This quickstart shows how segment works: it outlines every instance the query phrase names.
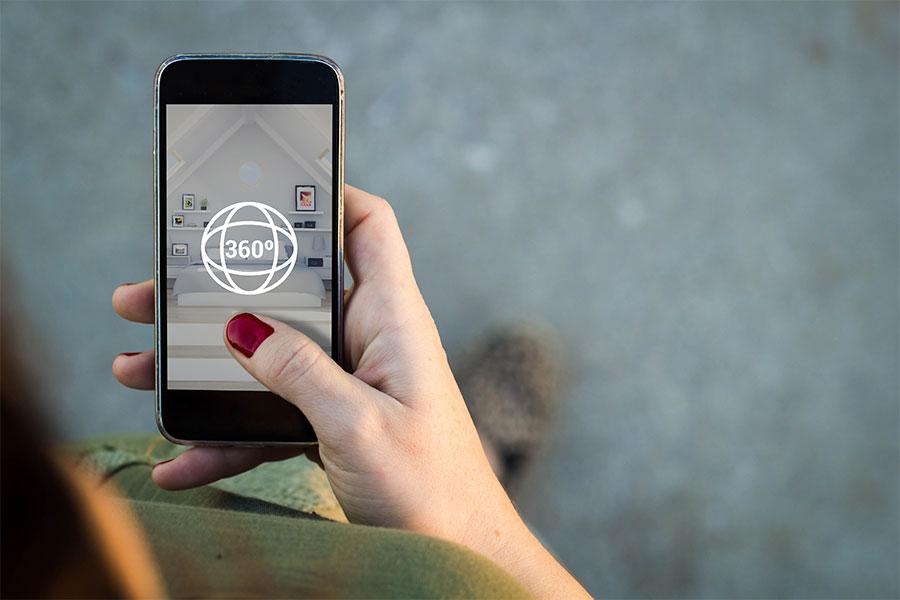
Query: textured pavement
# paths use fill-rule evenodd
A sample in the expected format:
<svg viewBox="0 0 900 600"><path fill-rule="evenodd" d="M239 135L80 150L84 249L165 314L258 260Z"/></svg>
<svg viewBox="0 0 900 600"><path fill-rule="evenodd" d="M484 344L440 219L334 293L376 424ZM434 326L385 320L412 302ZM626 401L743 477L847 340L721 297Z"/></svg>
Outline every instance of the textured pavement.
<svg viewBox="0 0 900 600"><path fill-rule="evenodd" d="M346 71L348 180L392 200L411 249L416 275L452 356L488 326L516 319L541 320L557 329L568 350L571 383L551 445L516 498L527 518L594 595L614 597L896 597L898 593L898 164L898 3L788 3L341 4L307 3L5 3L0 4L0 81L3 302L16 302L27 343L23 350L65 437L154 428L151 395L118 388L108 370L115 353L150 346L150 329L118 321L108 298L116 283L146 278L152 263L151 85L156 64L178 51L312 51L334 57Z"/></svg>

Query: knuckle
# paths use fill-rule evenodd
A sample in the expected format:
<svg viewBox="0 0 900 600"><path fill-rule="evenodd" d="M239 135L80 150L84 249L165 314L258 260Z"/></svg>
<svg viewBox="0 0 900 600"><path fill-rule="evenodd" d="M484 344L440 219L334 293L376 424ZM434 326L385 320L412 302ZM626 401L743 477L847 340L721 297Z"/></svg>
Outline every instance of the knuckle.
<svg viewBox="0 0 900 600"><path fill-rule="evenodd" d="M292 337L279 347L268 367L267 374L269 381L279 387L289 387L307 376L314 368L322 354L311 340L307 338Z"/></svg>
<svg viewBox="0 0 900 600"><path fill-rule="evenodd" d="M396 218L394 210L389 202L381 196L375 196L374 200L373 213L377 215L381 218L395 220Z"/></svg>

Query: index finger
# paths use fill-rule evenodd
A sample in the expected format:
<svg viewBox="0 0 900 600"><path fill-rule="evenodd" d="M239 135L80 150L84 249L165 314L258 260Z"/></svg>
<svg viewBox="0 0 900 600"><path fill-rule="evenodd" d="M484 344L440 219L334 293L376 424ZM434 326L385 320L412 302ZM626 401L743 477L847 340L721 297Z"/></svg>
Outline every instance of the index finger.
<svg viewBox="0 0 900 600"><path fill-rule="evenodd" d="M368 280L382 279L395 283L399 282L405 284L413 281L412 267L408 251L393 210L386 200L349 185L345 185L344 223L346 259L355 283L361 283Z"/></svg>

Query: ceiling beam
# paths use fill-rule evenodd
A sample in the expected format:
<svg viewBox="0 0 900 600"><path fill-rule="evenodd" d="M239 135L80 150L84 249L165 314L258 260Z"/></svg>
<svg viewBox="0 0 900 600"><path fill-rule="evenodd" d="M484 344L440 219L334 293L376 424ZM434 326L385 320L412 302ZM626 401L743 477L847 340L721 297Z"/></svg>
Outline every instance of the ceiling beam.
<svg viewBox="0 0 900 600"><path fill-rule="evenodd" d="M201 156L194 160L184 169L179 171L181 174L176 178L172 182L168 187L168 194L171 195L198 169L231 137L246 123L244 114L240 114L235 122L205 150Z"/></svg>
<svg viewBox="0 0 900 600"><path fill-rule="evenodd" d="M332 187L330 179L325 179L316 167L316 166L309 163L256 111L254 117L256 123L264 131L296 162L308 173L312 176L328 195L332 195Z"/></svg>
<svg viewBox="0 0 900 600"><path fill-rule="evenodd" d="M174 147L186 133L190 131L212 108L208 105L204 105L196 108L169 137L167 135L167 146L170 148Z"/></svg>

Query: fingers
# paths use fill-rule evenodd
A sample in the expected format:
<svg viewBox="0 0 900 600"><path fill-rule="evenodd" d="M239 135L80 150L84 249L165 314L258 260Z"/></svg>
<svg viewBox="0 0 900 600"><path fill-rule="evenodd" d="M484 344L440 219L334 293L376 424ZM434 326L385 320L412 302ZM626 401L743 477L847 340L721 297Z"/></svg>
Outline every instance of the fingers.
<svg viewBox="0 0 900 600"><path fill-rule="evenodd" d="M232 318L225 326L225 345L237 361L255 378L269 389L302 410L322 440L337 440L366 410L374 408L373 403L378 400L377 392L347 373L324 352L321 347L304 335L281 322L273 319L242 313Z"/></svg>
<svg viewBox="0 0 900 600"><path fill-rule="evenodd" d="M113 292L112 303L115 310L120 316L131 321L152 324L154 321L155 309L153 280L148 280L138 283L121 285Z"/></svg>
<svg viewBox="0 0 900 600"><path fill-rule="evenodd" d="M119 354L114 360L112 366L112 371L117 380L124 385L131 388L145 390L154 390L155 382L155 350L149 350L144 352Z"/></svg>
<svg viewBox="0 0 900 600"><path fill-rule="evenodd" d="M195 447L186 451L174 459L158 464L153 468L152 477L155 483L160 487L167 490L182 490L204 485L245 472L265 462L288 459L303 453L305 449L289 448L247 448L225 447Z"/></svg>
<svg viewBox="0 0 900 600"><path fill-rule="evenodd" d="M131 321L142 323L153 323L155 310L154 303L154 287L153 280L147 280L139 283L121 285L113 292L112 303L115 310L120 316ZM155 368L154 364L155 352L151 350L146 352L120 354L113 360L112 371L117 380L125 386L137 389L148 390L153 389L155 384Z"/></svg>

